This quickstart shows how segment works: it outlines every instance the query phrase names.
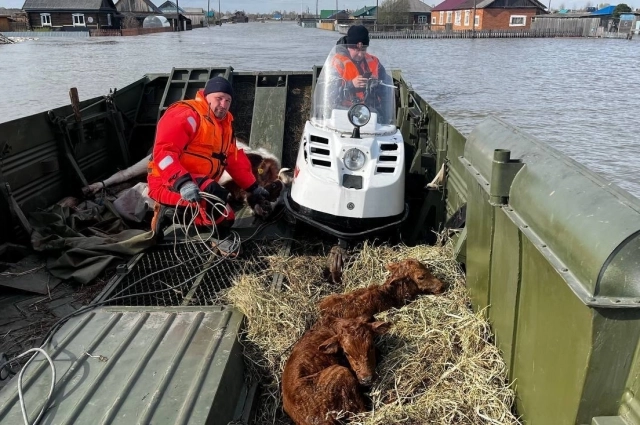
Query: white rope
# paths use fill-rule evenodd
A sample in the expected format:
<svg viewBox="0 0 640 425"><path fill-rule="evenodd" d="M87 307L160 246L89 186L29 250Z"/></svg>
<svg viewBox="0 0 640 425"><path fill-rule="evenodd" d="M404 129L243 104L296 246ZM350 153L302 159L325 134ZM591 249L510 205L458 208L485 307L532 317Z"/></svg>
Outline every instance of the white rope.
<svg viewBox="0 0 640 425"><path fill-rule="evenodd" d="M235 232L231 232L226 238L221 239L214 218L215 213L221 217L228 218L230 214L225 201L212 194L204 192L200 192L200 196L207 204L211 206L211 215L206 209L201 211L200 202L192 202L183 207L177 204L172 219L174 227L179 226L184 226L185 240L187 249L190 253L202 258L202 246L206 247L204 251L213 256L224 257L219 250L214 249L211 242L215 241L219 244L230 241L230 249L229 254L239 253L241 242L239 235ZM211 230L206 239L199 229L195 224L196 218L202 213L211 223ZM177 235L174 230L174 254L179 261L183 261L177 253ZM182 220L180 223L178 211L179 207L183 209L182 216ZM192 228L195 232L195 236L191 236Z"/></svg>
<svg viewBox="0 0 640 425"><path fill-rule="evenodd" d="M51 399L54 389L56 381L56 373L55 366L51 358L43 348L31 348L13 359L16 360L32 352L37 352L41 353L45 356L51 367L52 373L51 382L51 386L45 402L40 412L33 423L29 422L24 399L22 384L22 378L25 370L37 355L32 356L22 368L18 377L18 393L23 419L25 425L36 425L40 420L47 408Z"/></svg>

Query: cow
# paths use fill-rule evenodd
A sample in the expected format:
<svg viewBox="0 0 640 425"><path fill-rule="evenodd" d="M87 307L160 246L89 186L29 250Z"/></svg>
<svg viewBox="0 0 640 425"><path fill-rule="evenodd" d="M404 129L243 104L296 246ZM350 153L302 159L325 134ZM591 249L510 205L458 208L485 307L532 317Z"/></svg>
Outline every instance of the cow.
<svg viewBox="0 0 640 425"><path fill-rule="evenodd" d="M372 384L374 378L376 363L374 335L386 333L390 329L391 323L375 321L369 316L361 316L353 319L340 319L320 320L300 338L294 347L284 367L282 381L283 408L296 425L330 425L338 423L336 417L337 412L361 413L366 410L365 400L358 385L368 386Z"/></svg>
<svg viewBox="0 0 640 425"><path fill-rule="evenodd" d="M282 199L283 189L293 181L288 168L281 168L279 159L264 148L252 149L239 139L236 139L237 147L245 152L251 163L253 173L259 185L265 187L270 195L268 201L272 203L280 203ZM83 195L95 194L106 188L143 175L147 172L148 164L151 159L151 154L126 169L115 173L103 181L95 182L82 188ZM219 179L218 183L230 191L230 201L238 203L246 203L247 193L240 189L225 170ZM155 203L150 199L144 199L152 211ZM119 211L127 217L127 212Z"/></svg>
<svg viewBox="0 0 640 425"><path fill-rule="evenodd" d="M342 318L350 318L362 315L373 315L392 308L400 307L411 301L421 294L441 294L444 289L444 283L432 275L426 266L414 259L408 259L401 262L388 264L387 269L392 273L382 285L372 285L366 288L361 288L345 294L332 294L322 299L317 305L321 315Z"/></svg>
<svg viewBox="0 0 640 425"><path fill-rule="evenodd" d="M253 149L249 148L246 144L239 140L236 141L238 149L243 149L251 164L253 173L259 185L267 189L270 195L269 201L273 202L277 201L284 187L292 182L292 178L289 174L289 168L281 168L280 162L275 155L263 148ZM246 201L247 193L240 188L232 179L230 175L225 171L222 175L218 183L230 191L231 200L241 203Z"/></svg>

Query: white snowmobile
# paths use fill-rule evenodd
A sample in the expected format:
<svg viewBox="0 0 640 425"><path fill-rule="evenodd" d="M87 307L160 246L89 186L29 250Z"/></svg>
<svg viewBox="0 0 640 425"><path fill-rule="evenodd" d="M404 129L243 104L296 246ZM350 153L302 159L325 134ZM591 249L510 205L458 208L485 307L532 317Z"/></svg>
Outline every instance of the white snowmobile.
<svg viewBox="0 0 640 425"><path fill-rule="evenodd" d="M391 76L385 72L372 73L366 65L357 68L361 76L367 78L365 86L358 89L344 79L336 69L336 60L342 62L349 59L348 45L336 45L326 59L314 90L311 117L306 123L300 144L291 188L285 199L286 208L298 219L337 237L341 248L345 248L348 240L363 238L399 226L409 213L404 198L405 170L403 137L396 125L395 89ZM369 47L367 53L372 54Z"/></svg>

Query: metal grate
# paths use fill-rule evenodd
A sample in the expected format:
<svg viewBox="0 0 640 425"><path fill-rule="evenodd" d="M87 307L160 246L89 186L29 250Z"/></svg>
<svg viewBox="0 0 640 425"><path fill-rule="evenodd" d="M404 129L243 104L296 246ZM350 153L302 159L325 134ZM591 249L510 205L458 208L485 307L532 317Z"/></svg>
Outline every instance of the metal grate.
<svg viewBox="0 0 640 425"><path fill-rule="evenodd" d="M278 254L285 246L284 242L275 240L271 241L252 241L242 243L243 254L236 259L226 259L218 262L211 258L203 244L196 244L199 252L206 253L199 257L195 256L185 244L157 246L145 252L126 274L104 295L104 299L133 295L122 299L115 300L106 305L133 306L177 306L184 305L199 306L224 304L219 297L219 292L231 286L234 279L241 273L254 273L266 270L268 266L265 256ZM163 292L153 293L162 290Z"/></svg>
<svg viewBox="0 0 640 425"><path fill-rule="evenodd" d="M265 257L278 254L283 248L283 242L271 241L273 242L249 242L246 247L243 243L243 257L237 260L229 261L224 261L206 273L205 277L201 283L196 289L192 298L188 300L189 304L184 305L196 305L200 306L211 305L220 305L225 304L219 298L219 290L230 287L233 280L242 273L249 274L257 274L266 271L269 266L268 261Z"/></svg>

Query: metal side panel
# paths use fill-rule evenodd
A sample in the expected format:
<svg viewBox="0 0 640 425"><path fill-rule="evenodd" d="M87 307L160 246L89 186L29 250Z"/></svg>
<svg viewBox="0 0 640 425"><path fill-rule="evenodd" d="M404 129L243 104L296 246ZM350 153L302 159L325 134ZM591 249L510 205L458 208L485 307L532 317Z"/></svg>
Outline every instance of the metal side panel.
<svg viewBox="0 0 640 425"><path fill-rule="evenodd" d="M246 393L240 344L237 337L242 319L242 314L233 309L218 307L162 307L108 307L86 313L70 320L55 334L46 350L51 356L56 366L56 384L50 407L40 424L226 424L233 419L240 398ZM49 391L51 373L47 361L40 354L26 370L23 386L28 415L31 420L35 419ZM0 392L0 423L14 424L23 423L18 398L17 377Z"/></svg>
<svg viewBox="0 0 640 425"><path fill-rule="evenodd" d="M285 117L287 98L287 75L281 76L270 76L258 77L258 87L256 87L253 115L249 145L253 148L264 148L271 152L282 162ZM271 84L277 86L259 86L262 84Z"/></svg>
<svg viewBox="0 0 640 425"><path fill-rule="evenodd" d="M158 113L158 121L166 109L174 103L183 100L194 99L198 90L204 88L209 79L217 76L221 76L231 81L233 67L225 68L173 68L163 94L161 104Z"/></svg>

